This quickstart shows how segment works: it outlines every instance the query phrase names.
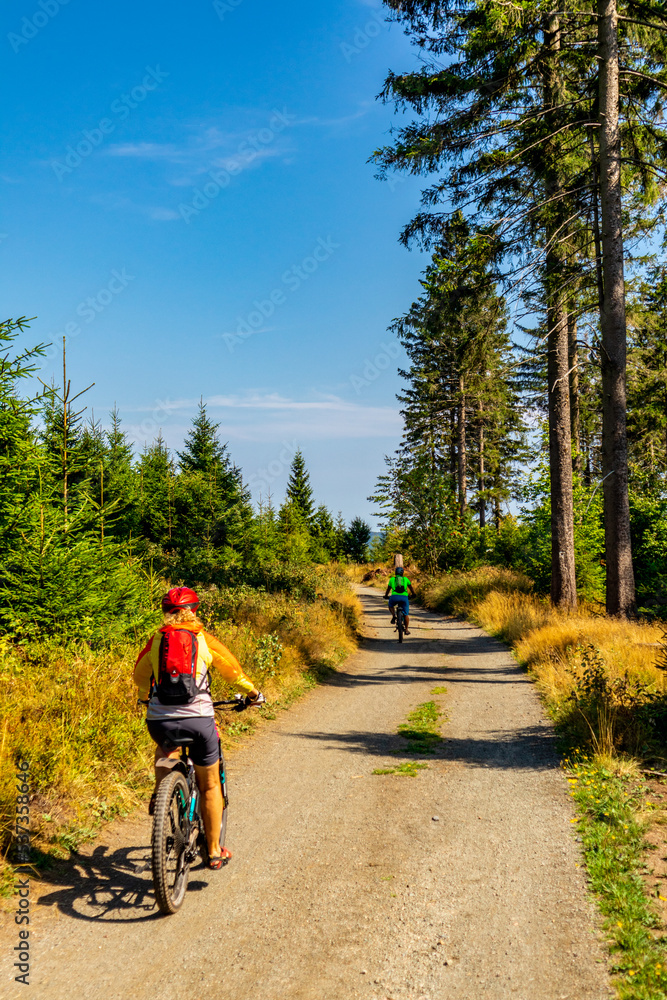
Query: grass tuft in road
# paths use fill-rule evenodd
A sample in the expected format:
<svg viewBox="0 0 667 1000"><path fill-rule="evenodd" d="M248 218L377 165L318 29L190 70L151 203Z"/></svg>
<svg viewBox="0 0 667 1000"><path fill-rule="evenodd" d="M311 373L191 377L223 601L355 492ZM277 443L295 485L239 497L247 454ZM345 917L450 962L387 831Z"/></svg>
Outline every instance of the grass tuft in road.
<svg viewBox="0 0 667 1000"><path fill-rule="evenodd" d="M417 706L407 717L407 722L399 726L399 734L408 741L407 751L411 753L428 754L434 753L438 744L442 742L442 738L439 733L439 719L444 715L434 701L430 701ZM396 751L397 754L404 751Z"/></svg>
<svg viewBox="0 0 667 1000"><path fill-rule="evenodd" d="M396 755L403 755L407 753L424 755L434 753L438 743L443 742L439 732L440 721L445 715L433 700L417 706L408 716L406 723L401 724L398 728L399 735L408 741L406 750L396 750L391 752ZM372 773L376 775L398 774L415 777L418 771L428 768L428 764L417 761L406 761L394 767L375 769ZM444 692L444 688L437 688L431 693L439 693Z"/></svg>
<svg viewBox="0 0 667 1000"><path fill-rule="evenodd" d="M408 761L394 767L388 768L381 768L373 770L373 775L381 775L394 774L405 775L415 777L418 770L424 769L428 768L428 764L416 761Z"/></svg>
<svg viewBox="0 0 667 1000"><path fill-rule="evenodd" d="M597 895L614 960L612 970L616 977L615 985L621 1000L665 1000L667 996L667 965L665 961L665 938L656 933L661 924L651 905L638 872L645 854L644 827L640 813L646 791L638 766L627 759L586 755L579 752L566 757L563 764L572 794L578 807L577 823L592 889Z"/></svg>

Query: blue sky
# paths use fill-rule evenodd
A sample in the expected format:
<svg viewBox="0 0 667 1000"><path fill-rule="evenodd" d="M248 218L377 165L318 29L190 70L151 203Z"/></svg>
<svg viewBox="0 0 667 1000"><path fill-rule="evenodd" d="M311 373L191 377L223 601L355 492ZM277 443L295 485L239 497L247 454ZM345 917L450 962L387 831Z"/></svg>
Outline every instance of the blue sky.
<svg viewBox="0 0 667 1000"><path fill-rule="evenodd" d="M398 245L398 232L418 207L420 184L411 179L379 183L367 158L387 137L393 111L375 100L387 70L411 67L416 59L399 27L384 23L381 4L354 0L276 5L268 0L173 2L18 0L2 9L5 149L0 170L5 195L0 220L4 316L37 316L27 339L54 342L42 378L60 377L59 343L66 334L69 372L76 389L95 382L85 401L105 425L114 401L138 451L161 430L170 448L179 448L201 395L254 492L270 490L281 500L292 454L298 446L304 452L317 499L348 518L372 515L366 498L400 438L396 369L403 356L385 328L419 293L418 276L426 261Z"/></svg>

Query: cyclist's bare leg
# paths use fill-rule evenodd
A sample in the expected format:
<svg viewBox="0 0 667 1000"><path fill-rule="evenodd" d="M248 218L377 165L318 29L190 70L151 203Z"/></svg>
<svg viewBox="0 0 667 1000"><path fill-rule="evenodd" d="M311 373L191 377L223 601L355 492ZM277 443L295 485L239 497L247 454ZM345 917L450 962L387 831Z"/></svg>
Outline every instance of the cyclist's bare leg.
<svg viewBox="0 0 667 1000"><path fill-rule="evenodd" d="M406 635L409 631L409 629L410 615L406 615L404 621L405 619L405 631Z"/></svg>
<svg viewBox="0 0 667 1000"><path fill-rule="evenodd" d="M219 774L219 763L207 766L195 765L195 772L201 796L201 810L203 818L209 853L210 857L219 857L221 853L221 847L219 837L224 805L223 800Z"/></svg>

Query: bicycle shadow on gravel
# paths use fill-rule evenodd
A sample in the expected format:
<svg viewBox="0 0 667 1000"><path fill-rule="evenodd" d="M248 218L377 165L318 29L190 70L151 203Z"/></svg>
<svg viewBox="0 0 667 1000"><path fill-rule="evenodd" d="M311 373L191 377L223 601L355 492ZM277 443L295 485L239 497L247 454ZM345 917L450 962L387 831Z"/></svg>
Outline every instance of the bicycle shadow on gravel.
<svg viewBox="0 0 667 1000"><path fill-rule="evenodd" d="M330 743L329 749L336 750L344 749L351 753L382 757L392 757L397 760L426 762L435 760L468 764L472 766L505 770L550 770L559 768L559 758L557 750L557 737L551 727L535 725L517 729L496 731L481 739L451 737L444 734L434 753L422 753L412 752L407 748L403 737L397 734L356 731L344 733L329 733L323 732L286 734L297 738Z"/></svg>
<svg viewBox="0 0 667 1000"><path fill-rule="evenodd" d="M64 914L75 919L99 923L133 923L162 918L154 897L150 866L150 848L144 845L118 848L110 854L108 845L99 845L89 854L72 853L68 859L52 862L52 867L40 873L40 882L59 885L55 891L39 895L37 902L39 906L55 906ZM190 879L187 892L203 890L208 883Z"/></svg>

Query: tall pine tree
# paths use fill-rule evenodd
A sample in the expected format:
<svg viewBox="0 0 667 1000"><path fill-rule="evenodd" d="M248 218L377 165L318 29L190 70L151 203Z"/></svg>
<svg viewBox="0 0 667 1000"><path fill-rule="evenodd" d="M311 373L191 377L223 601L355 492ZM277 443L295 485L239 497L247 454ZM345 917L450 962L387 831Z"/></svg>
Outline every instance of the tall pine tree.
<svg viewBox="0 0 667 1000"><path fill-rule="evenodd" d="M286 492L285 502L292 504L299 512L306 524L310 523L314 515L313 500L313 493L310 483L310 479L302 452L298 449L292 461Z"/></svg>

